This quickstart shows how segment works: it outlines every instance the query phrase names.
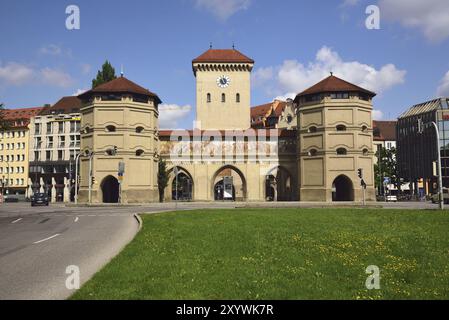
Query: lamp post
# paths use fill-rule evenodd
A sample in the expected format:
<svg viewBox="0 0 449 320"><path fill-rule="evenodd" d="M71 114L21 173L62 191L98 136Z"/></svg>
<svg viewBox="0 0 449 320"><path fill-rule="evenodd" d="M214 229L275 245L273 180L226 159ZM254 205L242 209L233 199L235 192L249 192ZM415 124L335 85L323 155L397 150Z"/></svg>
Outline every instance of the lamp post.
<svg viewBox="0 0 449 320"><path fill-rule="evenodd" d="M441 153L440 138L438 125L433 121L430 123L423 124L422 119L418 119L418 131L421 135L426 127L427 128L432 125L434 129L435 129L437 142L437 151L438 173L438 178L439 200L439 209L442 210L444 209L444 202L443 193L442 178L441 157Z"/></svg>

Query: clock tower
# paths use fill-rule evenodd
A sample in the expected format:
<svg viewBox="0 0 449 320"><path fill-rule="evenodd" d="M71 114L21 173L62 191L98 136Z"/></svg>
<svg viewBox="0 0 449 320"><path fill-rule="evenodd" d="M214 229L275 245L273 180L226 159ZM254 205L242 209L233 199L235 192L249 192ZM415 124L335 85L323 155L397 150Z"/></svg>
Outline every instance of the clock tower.
<svg viewBox="0 0 449 320"><path fill-rule="evenodd" d="M193 71L196 78L196 127L204 130L213 129L246 129L250 128L250 76L254 63L254 61L235 49L211 49L207 51L192 61Z"/></svg>

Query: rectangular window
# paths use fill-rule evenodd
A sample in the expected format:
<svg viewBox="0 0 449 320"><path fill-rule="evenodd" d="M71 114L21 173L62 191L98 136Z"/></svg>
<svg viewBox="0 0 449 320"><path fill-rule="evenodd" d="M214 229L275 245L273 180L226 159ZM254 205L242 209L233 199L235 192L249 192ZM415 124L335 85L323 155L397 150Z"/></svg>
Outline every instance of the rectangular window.
<svg viewBox="0 0 449 320"><path fill-rule="evenodd" d="M40 161L40 152L39 151L35 151L34 154L34 161Z"/></svg>
<svg viewBox="0 0 449 320"><path fill-rule="evenodd" d="M59 122L58 125L58 133L64 133L64 122Z"/></svg>
<svg viewBox="0 0 449 320"><path fill-rule="evenodd" d="M64 151L62 150L58 150L58 160L64 160Z"/></svg>
<svg viewBox="0 0 449 320"><path fill-rule="evenodd" d="M40 123L36 123L35 126L35 134L40 134L40 130L41 126Z"/></svg>
<svg viewBox="0 0 449 320"><path fill-rule="evenodd" d="M51 134L52 132L52 123L50 122L51 123L47 123L47 128L46 132L47 134Z"/></svg>
<svg viewBox="0 0 449 320"><path fill-rule="evenodd" d="M49 160L50 162L51 158L51 151L46 151L46 160Z"/></svg>

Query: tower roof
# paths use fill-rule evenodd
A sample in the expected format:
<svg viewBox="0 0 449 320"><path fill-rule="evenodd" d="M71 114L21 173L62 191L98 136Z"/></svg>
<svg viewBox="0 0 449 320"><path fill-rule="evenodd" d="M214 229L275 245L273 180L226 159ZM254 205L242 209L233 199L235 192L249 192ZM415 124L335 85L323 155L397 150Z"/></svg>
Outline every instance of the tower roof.
<svg viewBox="0 0 449 320"><path fill-rule="evenodd" d="M246 56L237 50L233 49L210 49L205 52L193 60L192 63L218 63L222 62L227 63L225 62L232 63L254 63L254 60Z"/></svg>
<svg viewBox="0 0 449 320"><path fill-rule="evenodd" d="M131 81L125 77L122 76L117 78L106 83L100 85L86 92L81 94L78 96L80 99L84 99L97 93L133 93L155 98L160 104L161 102L158 96L154 93L142 87Z"/></svg>
<svg viewBox="0 0 449 320"><path fill-rule="evenodd" d="M339 78L333 75L329 76L311 87L300 93L296 96L295 101L299 97L307 95L319 93L340 92L361 92L367 94L372 97L373 97L377 94L346 81Z"/></svg>

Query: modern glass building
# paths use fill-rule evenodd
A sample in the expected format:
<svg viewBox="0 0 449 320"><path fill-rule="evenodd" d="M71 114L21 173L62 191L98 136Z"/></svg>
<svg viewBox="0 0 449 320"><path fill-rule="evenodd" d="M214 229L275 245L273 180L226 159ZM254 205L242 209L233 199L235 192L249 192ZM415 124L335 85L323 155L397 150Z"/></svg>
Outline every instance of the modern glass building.
<svg viewBox="0 0 449 320"><path fill-rule="evenodd" d="M399 175L406 181L410 181L412 190L415 195L422 195L436 192L438 179L433 172L433 162L438 160L436 134L434 127L429 124L436 122L439 129L440 137L443 186L449 188L449 98L440 98L415 105L399 116L397 124L397 156ZM418 120L421 119L425 129L422 133L418 133Z"/></svg>

